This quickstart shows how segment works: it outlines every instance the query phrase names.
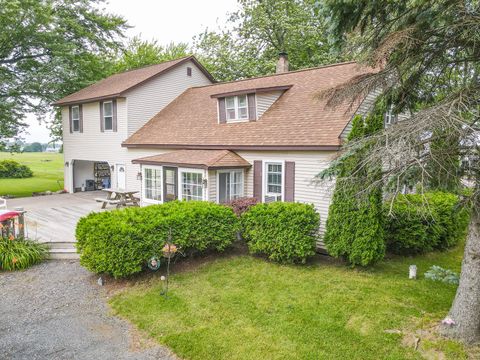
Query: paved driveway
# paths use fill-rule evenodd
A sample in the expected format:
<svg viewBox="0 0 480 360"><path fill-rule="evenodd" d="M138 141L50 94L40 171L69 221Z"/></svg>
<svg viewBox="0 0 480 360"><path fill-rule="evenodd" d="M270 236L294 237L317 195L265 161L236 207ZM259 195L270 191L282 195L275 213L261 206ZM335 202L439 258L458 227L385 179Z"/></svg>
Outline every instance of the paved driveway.
<svg viewBox="0 0 480 360"><path fill-rule="evenodd" d="M24 271L8 273L0 272L0 359L80 359L84 360L133 359L176 359L168 350L157 345L151 345L147 348L137 346L129 324L122 320L109 314L105 291L97 285L93 276L80 266L78 261L49 261Z"/></svg>

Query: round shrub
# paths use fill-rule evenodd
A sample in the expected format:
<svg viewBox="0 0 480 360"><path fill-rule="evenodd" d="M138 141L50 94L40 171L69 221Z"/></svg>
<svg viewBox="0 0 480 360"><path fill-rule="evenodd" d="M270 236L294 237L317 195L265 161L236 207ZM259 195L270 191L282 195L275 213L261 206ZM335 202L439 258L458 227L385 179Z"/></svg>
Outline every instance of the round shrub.
<svg viewBox="0 0 480 360"><path fill-rule="evenodd" d="M32 177L33 173L31 169L27 166L19 163L13 160L2 160L0 163L0 178L25 178Z"/></svg>
<svg viewBox="0 0 480 360"><path fill-rule="evenodd" d="M455 194L440 192L430 192L432 193L400 195L394 201L391 207L391 214L386 214L385 231L388 251L393 253L406 255L423 253L435 250L442 250L454 246L466 236L470 215L470 211L460 203L459 197ZM390 211L390 202L385 206L386 210Z"/></svg>
<svg viewBox="0 0 480 360"><path fill-rule="evenodd" d="M252 207L241 217L241 221L243 232L243 236L247 242L250 252L268 255L268 259L283 263L305 263L308 257L315 255L316 242L318 238L318 232L320 217L312 205L299 203L274 202L269 204L258 204Z"/></svg>
<svg viewBox="0 0 480 360"><path fill-rule="evenodd" d="M0 269L9 271L25 269L44 260L48 257L48 247L44 244L32 241L32 240L16 238L17 239L11 239L3 237L0 237Z"/></svg>
<svg viewBox="0 0 480 360"><path fill-rule="evenodd" d="M97 273L107 273L117 278L128 276L141 271L150 257L161 255L161 249L165 244L171 231L172 243L180 247L181 251L186 254L208 250L224 251L236 238L236 233L238 229L238 219L231 209L214 203L197 201L187 202L175 201L160 205L155 205L139 208L131 208L99 213L92 213L80 220L76 227L77 250L80 254L80 263L91 271Z"/></svg>

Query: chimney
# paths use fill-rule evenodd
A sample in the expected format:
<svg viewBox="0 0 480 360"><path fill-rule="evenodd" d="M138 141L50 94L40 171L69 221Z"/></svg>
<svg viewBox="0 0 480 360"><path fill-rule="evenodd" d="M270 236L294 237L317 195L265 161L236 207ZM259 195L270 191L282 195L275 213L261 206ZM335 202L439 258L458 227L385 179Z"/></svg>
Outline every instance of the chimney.
<svg viewBox="0 0 480 360"><path fill-rule="evenodd" d="M276 68L276 73L279 74L281 73L285 73L289 71L288 54L285 52L281 52L280 54L279 52L279 57Z"/></svg>

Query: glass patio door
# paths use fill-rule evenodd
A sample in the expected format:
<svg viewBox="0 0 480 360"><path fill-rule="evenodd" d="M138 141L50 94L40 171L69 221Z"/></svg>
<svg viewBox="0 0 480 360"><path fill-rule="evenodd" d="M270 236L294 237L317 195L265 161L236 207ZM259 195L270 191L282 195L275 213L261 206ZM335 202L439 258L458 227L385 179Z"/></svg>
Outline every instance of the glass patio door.
<svg viewBox="0 0 480 360"><path fill-rule="evenodd" d="M172 201L178 199L178 169L173 167L163 167L164 171L163 177L164 185L164 202Z"/></svg>

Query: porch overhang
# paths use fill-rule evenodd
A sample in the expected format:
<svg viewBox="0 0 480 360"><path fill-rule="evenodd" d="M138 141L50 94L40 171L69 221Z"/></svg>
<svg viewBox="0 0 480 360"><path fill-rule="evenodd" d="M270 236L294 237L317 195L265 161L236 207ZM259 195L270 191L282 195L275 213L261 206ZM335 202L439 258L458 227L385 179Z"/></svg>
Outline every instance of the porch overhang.
<svg viewBox="0 0 480 360"><path fill-rule="evenodd" d="M252 166L249 162L234 152L229 150L179 150L172 152L156 155L141 158L132 160L132 163L146 165L162 165L178 167L195 168L211 170L229 169L236 168L247 168Z"/></svg>

